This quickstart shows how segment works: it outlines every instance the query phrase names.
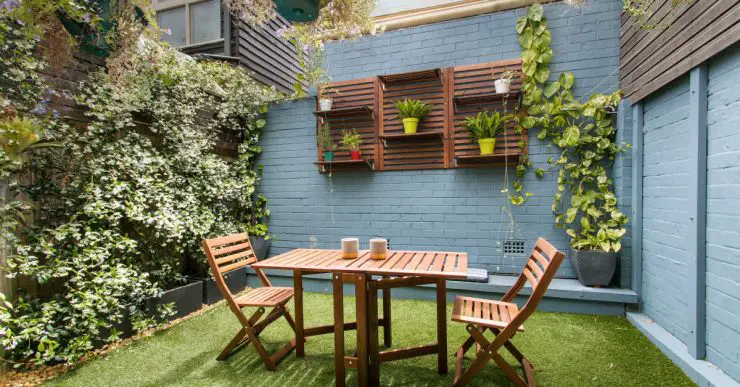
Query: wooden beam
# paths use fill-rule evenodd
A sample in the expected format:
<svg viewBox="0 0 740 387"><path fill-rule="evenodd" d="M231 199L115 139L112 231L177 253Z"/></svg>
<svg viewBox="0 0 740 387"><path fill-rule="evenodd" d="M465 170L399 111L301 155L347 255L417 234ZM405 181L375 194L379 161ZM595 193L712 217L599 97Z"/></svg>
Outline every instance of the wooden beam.
<svg viewBox="0 0 740 387"><path fill-rule="evenodd" d="M402 348L384 351L381 351L379 355L380 362L386 362L427 355L436 354L438 351L438 344L428 344L430 345L425 345L413 347Z"/></svg>
<svg viewBox="0 0 740 387"><path fill-rule="evenodd" d="M690 171L689 190L689 219L688 252L689 262L688 269L689 297L688 301L689 311L689 329L690 337L687 344L689 353L697 359L703 359L706 354L706 232L707 136L707 92L708 84L707 65L705 63L690 70L689 148Z"/></svg>

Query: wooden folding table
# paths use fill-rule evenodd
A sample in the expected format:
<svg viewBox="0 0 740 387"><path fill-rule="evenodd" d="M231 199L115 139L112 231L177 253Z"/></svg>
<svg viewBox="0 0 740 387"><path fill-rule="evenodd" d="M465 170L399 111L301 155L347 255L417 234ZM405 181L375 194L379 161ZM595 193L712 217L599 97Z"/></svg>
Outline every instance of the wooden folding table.
<svg viewBox="0 0 740 387"><path fill-rule="evenodd" d="M290 270L294 273L294 290L296 330L296 356L304 356L304 337L334 332L335 344L335 362L336 382L339 387L344 385L346 368L358 368L360 386L378 386L380 378L379 363L418 356L438 354L438 371L441 375L447 372L447 352L446 279L464 279L467 275L467 253L419 251L389 251L387 259L381 260L370 259L369 251L361 251L357 259L342 259L340 250L297 249L251 265L255 268ZM381 351L378 344L378 326L384 326L384 345L391 346L390 288L415 286L423 284L437 284L437 343L428 345ZM334 325L304 328L302 284L302 278L304 274L332 272L334 308ZM343 285L344 281L356 283L356 299L357 321L345 323L343 315ZM344 356L344 330L357 329L357 352L351 356ZM383 318L378 320L378 290L383 290Z"/></svg>

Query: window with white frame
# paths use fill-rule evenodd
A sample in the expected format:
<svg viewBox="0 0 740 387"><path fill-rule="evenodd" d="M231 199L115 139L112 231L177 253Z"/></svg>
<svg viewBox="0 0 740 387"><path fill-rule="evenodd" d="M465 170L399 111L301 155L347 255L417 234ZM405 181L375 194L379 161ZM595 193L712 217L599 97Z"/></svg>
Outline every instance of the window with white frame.
<svg viewBox="0 0 740 387"><path fill-rule="evenodd" d="M162 39L177 47L198 44L222 39L221 0L154 0L154 8L157 13L157 24L166 32L162 35Z"/></svg>

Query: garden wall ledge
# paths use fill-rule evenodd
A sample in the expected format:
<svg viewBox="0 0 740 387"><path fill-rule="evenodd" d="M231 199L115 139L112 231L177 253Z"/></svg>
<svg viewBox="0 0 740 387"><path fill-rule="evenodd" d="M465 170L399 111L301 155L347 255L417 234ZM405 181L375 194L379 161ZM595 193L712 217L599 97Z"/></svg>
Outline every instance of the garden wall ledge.
<svg viewBox="0 0 740 387"><path fill-rule="evenodd" d="M624 315L626 306L638 303L638 295L630 289L614 288L593 288L584 286L577 279L560 279L556 278L552 282L540 306L541 310L550 311L595 314ZM462 281L447 281L448 300L452 301L458 295L473 296L494 299L499 299L512 285L517 277L505 275L489 275L488 283L481 283ZM422 285L412 288L401 288L393 290L393 298L435 299L434 285ZM304 275L304 290L312 292L320 292L327 293L331 292L330 275L326 273ZM292 286L292 272L280 270L264 270L275 286ZM252 269L247 270L248 286L260 286L259 281ZM528 284L520 293L517 303L523 303L532 290ZM354 294L353 286L346 285L346 294Z"/></svg>

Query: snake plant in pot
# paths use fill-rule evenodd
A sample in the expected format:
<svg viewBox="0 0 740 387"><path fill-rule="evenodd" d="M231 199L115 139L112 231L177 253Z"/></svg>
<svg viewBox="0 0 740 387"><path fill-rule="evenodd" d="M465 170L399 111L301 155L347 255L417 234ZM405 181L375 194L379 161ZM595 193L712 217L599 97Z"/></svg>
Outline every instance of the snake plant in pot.
<svg viewBox="0 0 740 387"><path fill-rule="evenodd" d="M333 141L330 131L330 127L328 123L324 123L326 124L321 125L317 133L317 140L319 148L323 150L323 157L324 161L328 162L332 162L335 156L334 151L336 150L337 146Z"/></svg>
<svg viewBox="0 0 740 387"><path fill-rule="evenodd" d="M432 106L422 101L410 99L406 99L397 101L394 106L398 111L404 127L404 134L415 134L417 131L418 124L421 119L428 115L431 110Z"/></svg>
<svg viewBox="0 0 740 387"><path fill-rule="evenodd" d="M354 160L361 160L360 147L362 143L362 139L361 136L355 128L351 130L344 130L343 135L342 144L344 149L350 151L351 159Z"/></svg>
<svg viewBox="0 0 740 387"><path fill-rule="evenodd" d="M508 114L504 115L498 112L488 113L490 112L481 112L474 116L467 117L462 124L468 131L472 139L479 144L481 155L490 155L494 154L496 139L498 135L504 132L506 123L510 121L513 116Z"/></svg>

